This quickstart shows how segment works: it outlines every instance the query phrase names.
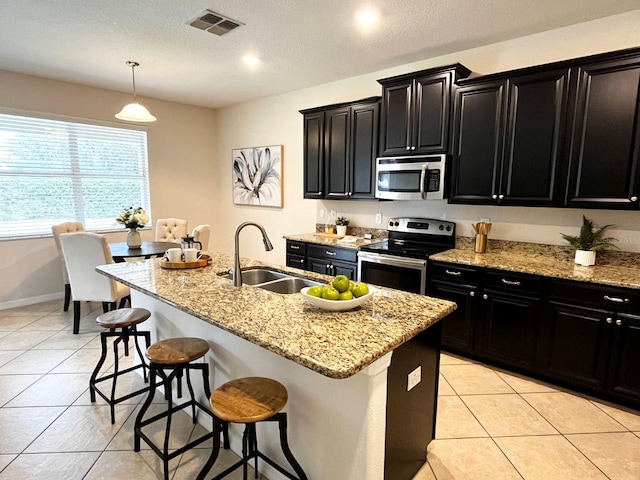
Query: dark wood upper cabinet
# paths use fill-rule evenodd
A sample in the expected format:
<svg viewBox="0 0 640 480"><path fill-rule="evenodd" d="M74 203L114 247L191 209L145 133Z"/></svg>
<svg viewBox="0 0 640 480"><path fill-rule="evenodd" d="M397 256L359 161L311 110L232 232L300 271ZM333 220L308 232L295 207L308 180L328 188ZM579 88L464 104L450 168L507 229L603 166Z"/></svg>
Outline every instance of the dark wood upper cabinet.
<svg viewBox="0 0 640 480"><path fill-rule="evenodd" d="M323 198L325 193L324 186L324 112L312 112L304 115L304 131L303 135L304 163L304 198Z"/></svg>
<svg viewBox="0 0 640 480"><path fill-rule="evenodd" d="M571 207L619 208L638 208L638 198L640 194L640 174L638 166L640 143L640 104L639 100L640 78L640 59L637 55L629 58L585 64L576 69L578 79L575 128L573 133L570 171L565 204Z"/></svg>
<svg viewBox="0 0 640 480"><path fill-rule="evenodd" d="M560 204L560 179L563 165L563 143L569 95L569 69L560 69L504 78L489 77L476 80L463 81L455 95L454 150L450 203L502 204L509 205L551 206Z"/></svg>
<svg viewBox="0 0 640 480"><path fill-rule="evenodd" d="M470 71L460 64L457 64L379 80L383 88L380 139L380 156L396 156L418 154L447 153L449 149L449 137L452 91L453 83L458 79L468 76Z"/></svg>
<svg viewBox="0 0 640 480"><path fill-rule="evenodd" d="M314 108L301 111L304 116L304 198L351 199L373 199L375 195L375 160L377 153L380 97L373 97L359 101Z"/></svg>

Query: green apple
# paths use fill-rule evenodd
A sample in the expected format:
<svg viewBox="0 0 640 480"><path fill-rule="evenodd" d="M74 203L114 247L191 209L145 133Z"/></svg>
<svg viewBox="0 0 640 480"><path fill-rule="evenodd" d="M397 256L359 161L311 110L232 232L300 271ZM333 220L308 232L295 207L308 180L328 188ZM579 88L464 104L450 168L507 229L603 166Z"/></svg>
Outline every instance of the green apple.
<svg viewBox="0 0 640 480"><path fill-rule="evenodd" d="M365 283L357 283L354 288L353 290L353 294L356 298L360 297L369 293L369 288L367 284Z"/></svg>
<svg viewBox="0 0 640 480"><path fill-rule="evenodd" d="M318 297L322 297L323 287L321 286L313 286L308 289L307 294L311 296Z"/></svg>
<svg viewBox="0 0 640 480"><path fill-rule="evenodd" d="M339 300L351 300L353 299L353 295L351 291L347 290L348 291L342 292L339 295Z"/></svg>
<svg viewBox="0 0 640 480"><path fill-rule="evenodd" d="M323 287L322 297L323 299L332 300L338 300L339 298L340 293L338 290L331 286L325 286L327 287Z"/></svg>
<svg viewBox="0 0 640 480"><path fill-rule="evenodd" d="M354 283L351 279L349 282L349 291L353 292L353 290L355 286L355 281Z"/></svg>
<svg viewBox="0 0 640 480"><path fill-rule="evenodd" d="M348 277L344 275L339 275L334 278L334 279L332 283L333 287L339 291L340 293L345 292L349 290L349 283L350 281Z"/></svg>

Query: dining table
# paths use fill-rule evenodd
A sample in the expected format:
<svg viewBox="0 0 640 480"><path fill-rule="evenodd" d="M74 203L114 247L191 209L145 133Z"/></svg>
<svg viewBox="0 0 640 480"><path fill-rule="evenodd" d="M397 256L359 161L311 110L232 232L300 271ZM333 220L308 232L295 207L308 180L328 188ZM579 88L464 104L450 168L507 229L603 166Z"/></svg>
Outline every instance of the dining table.
<svg viewBox="0 0 640 480"><path fill-rule="evenodd" d="M164 255L167 249L172 248L180 248L180 243L161 241L143 241L139 248L130 248L126 242L120 242L110 243L109 245L114 262L119 263L125 262L127 258L144 257L142 258L148 259L152 257L159 257Z"/></svg>

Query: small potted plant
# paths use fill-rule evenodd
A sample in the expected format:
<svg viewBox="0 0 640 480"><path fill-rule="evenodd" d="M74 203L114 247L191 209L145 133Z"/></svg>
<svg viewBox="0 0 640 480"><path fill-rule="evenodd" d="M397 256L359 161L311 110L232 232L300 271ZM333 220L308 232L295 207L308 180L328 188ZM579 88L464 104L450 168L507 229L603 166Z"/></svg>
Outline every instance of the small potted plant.
<svg viewBox="0 0 640 480"><path fill-rule="evenodd" d="M613 225L606 225L598 229L592 221L588 219L583 215L583 223L578 236L574 236L565 234L561 234L563 238L576 248L575 263L580 265L587 266L595 265L597 251L600 251L611 247L618 248L614 243L615 238L604 236L605 231Z"/></svg>
<svg viewBox="0 0 640 480"><path fill-rule="evenodd" d="M335 223L336 225L337 235L341 236L345 236L346 234L347 226L349 225L349 221L346 217L342 216L338 216L340 217L337 217Z"/></svg>

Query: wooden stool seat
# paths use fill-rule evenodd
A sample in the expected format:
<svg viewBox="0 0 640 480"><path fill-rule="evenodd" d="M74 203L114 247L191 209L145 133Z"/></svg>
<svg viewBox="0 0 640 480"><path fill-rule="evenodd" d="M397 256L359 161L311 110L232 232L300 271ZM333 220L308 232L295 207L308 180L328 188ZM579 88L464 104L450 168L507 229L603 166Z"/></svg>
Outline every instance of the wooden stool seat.
<svg viewBox="0 0 640 480"><path fill-rule="evenodd" d="M218 456L220 448L220 434L228 423L236 423L245 424L242 440L242 458L211 479L220 480L242 466L243 471L242 480L248 480L248 468L252 459L256 479L259 475L258 458L263 460L287 478L293 480L307 480L307 476L289 448L287 436L287 414L281 411L288 401L288 393L284 385L270 378L258 377L246 377L230 381L217 388L209 398L214 420L213 429L213 447L210 457L198 475L196 480L205 480L207 474L214 464ZM280 443L284 455L295 472L295 476L271 459L258 449L258 444L256 426L256 422L278 422Z"/></svg>
<svg viewBox="0 0 640 480"><path fill-rule="evenodd" d="M270 378L256 377L247 377L227 382L214 391L210 401L212 410L215 416L224 421L235 423L249 423L262 421L275 415L286 405L288 398L287 390L282 384Z"/></svg>
<svg viewBox="0 0 640 480"><path fill-rule="evenodd" d="M132 326L144 322L149 318L151 314L148 310L140 308L130 308L126 309L113 310L106 313L102 314L96 318L96 322L101 326L105 328L120 328Z"/></svg>
<svg viewBox="0 0 640 480"><path fill-rule="evenodd" d="M174 365L191 362L200 358L206 354L209 350L209 346L208 342L202 339L190 337L181 337L177 338L172 338L156 342L147 349L146 356L152 362L161 365Z"/></svg>

